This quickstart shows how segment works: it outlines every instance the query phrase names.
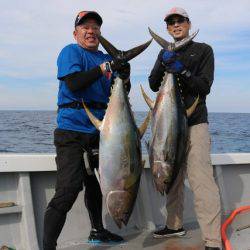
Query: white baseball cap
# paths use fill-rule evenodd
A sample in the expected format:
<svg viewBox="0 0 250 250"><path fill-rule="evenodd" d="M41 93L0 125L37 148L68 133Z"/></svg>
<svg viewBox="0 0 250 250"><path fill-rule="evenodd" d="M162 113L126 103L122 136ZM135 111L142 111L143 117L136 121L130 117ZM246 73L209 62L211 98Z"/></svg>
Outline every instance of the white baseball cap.
<svg viewBox="0 0 250 250"><path fill-rule="evenodd" d="M169 10L169 11L166 15L164 19L165 23L169 17L173 15L179 15L189 19L189 17L187 13L183 8L178 7L174 7Z"/></svg>

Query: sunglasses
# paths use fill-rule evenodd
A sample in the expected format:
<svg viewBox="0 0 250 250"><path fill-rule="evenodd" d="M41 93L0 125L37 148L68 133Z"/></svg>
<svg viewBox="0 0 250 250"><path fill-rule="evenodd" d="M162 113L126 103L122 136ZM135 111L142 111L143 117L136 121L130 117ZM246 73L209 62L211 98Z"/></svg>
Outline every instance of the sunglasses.
<svg viewBox="0 0 250 250"><path fill-rule="evenodd" d="M175 25L175 23L180 24L185 23L183 22L188 21L188 19L184 17L178 17L180 18L171 19L167 20L167 24L170 25Z"/></svg>

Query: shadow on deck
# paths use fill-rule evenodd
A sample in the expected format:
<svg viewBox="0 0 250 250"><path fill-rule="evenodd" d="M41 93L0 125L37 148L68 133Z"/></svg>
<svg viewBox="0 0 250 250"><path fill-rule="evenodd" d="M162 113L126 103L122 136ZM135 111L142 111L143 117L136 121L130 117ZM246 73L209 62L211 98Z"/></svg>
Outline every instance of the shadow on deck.
<svg viewBox="0 0 250 250"><path fill-rule="evenodd" d="M125 242L121 244L98 244L96 245L87 243L87 239L81 242L75 242L75 246L71 243L71 245L63 248L58 248L61 250L84 250L82 249L91 250L105 250L103 249L117 250L121 249L126 250L144 249L149 250L203 250L204 248L203 242L202 242L200 230L194 225L190 227L188 225L184 227L188 230L186 235L182 237L178 237L159 239L154 239L152 236L152 232L148 231L144 231L139 233L135 233L124 236Z"/></svg>

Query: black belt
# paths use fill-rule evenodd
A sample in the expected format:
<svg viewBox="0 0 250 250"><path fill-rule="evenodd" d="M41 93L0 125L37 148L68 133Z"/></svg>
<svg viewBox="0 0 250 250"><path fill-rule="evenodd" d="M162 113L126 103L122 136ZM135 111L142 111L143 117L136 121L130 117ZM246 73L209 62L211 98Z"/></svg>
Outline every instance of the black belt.
<svg viewBox="0 0 250 250"><path fill-rule="evenodd" d="M82 103L80 102L70 102L72 103L61 104L63 105L58 105L58 109L65 108L82 109L84 108ZM105 109L107 108L107 104L106 103L96 102L84 102L85 104L88 108L97 109Z"/></svg>

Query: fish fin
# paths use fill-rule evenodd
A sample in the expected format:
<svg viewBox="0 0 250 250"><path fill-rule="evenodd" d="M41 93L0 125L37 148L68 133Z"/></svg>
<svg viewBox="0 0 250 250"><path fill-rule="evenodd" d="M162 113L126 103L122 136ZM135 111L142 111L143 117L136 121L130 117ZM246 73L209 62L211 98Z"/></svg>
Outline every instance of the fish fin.
<svg viewBox="0 0 250 250"><path fill-rule="evenodd" d="M185 38L180 41L174 42L176 43L171 43L167 41L155 33L149 28L148 27L150 34L157 43L163 48L171 51L175 51L181 48L187 44L198 34L199 30L198 30L191 35Z"/></svg>
<svg viewBox="0 0 250 250"><path fill-rule="evenodd" d="M141 91L144 98L147 104L151 110L154 108L155 104L155 102L149 97L148 96L145 92L142 86L143 85L140 85Z"/></svg>
<svg viewBox="0 0 250 250"><path fill-rule="evenodd" d="M132 212L131 204L131 200L133 200L134 193L133 195L129 192L125 190L113 190L108 193L106 197L106 204L108 212L113 219L117 226L121 229L122 228L122 224L123 222L126 226L127 225L129 218Z"/></svg>
<svg viewBox="0 0 250 250"><path fill-rule="evenodd" d="M187 117L190 117L195 110L198 104L199 100L199 94L198 96L194 102L191 107L186 110Z"/></svg>
<svg viewBox="0 0 250 250"><path fill-rule="evenodd" d="M133 174L131 174L129 178L127 178L124 184L124 188L127 190L134 186L135 184L138 180L138 176L137 176Z"/></svg>
<svg viewBox="0 0 250 250"><path fill-rule="evenodd" d="M190 151L192 146L191 145L190 141L189 140L186 147L185 158L186 161L187 156L188 155Z"/></svg>
<svg viewBox="0 0 250 250"><path fill-rule="evenodd" d="M135 57L141 53L149 46L152 41L152 39L147 42L143 44L133 48L127 51L122 51L115 48L110 42L100 35L98 38L100 42L103 47L114 59L115 60L117 60L121 62L127 62Z"/></svg>
<svg viewBox="0 0 250 250"><path fill-rule="evenodd" d="M142 138L147 128L149 122L151 118L151 111L149 111L147 116L142 124L139 129L140 137L141 138Z"/></svg>
<svg viewBox="0 0 250 250"><path fill-rule="evenodd" d="M127 51L124 51L123 53L125 62L126 61L128 61L132 59L141 53L149 46L153 39L150 39L150 40L143 44L133 48Z"/></svg>
<svg viewBox="0 0 250 250"><path fill-rule="evenodd" d="M99 184L100 184L100 176L99 171L95 168L94 167L94 172Z"/></svg>
<svg viewBox="0 0 250 250"><path fill-rule="evenodd" d="M167 41L161 37L159 36L155 33L148 27L148 28L150 34L153 38L161 47L165 49L170 49L168 48L173 47L173 43L171 43Z"/></svg>
<svg viewBox="0 0 250 250"><path fill-rule="evenodd" d="M98 36L98 39L101 44L103 47L108 53L109 54L113 57L115 58L119 56L118 55L122 52L116 48L107 40L102 36L100 36L102 35Z"/></svg>
<svg viewBox="0 0 250 250"><path fill-rule="evenodd" d="M90 120L97 129L100 130L101 124L102 126L102 121L101 121L94 116L90 111L83 101L82 99L82 103L85 110Z"/></svg>
<svg viewBox="0 0 250 250"><path fill-rule="evenodd" d="M146 149L149 155L149 141L144 140L146 141L144 141Z"/></svg>
<svg viewBox="0 0 250 250"><path fill-rule="evenodd" d="M142 168L146 167L145 166L146 160L142 160Z"/></svg>
<svg viewBox="0 0 250 250"><path fill-rule="evenodd" d="M194 39L194 37L198 34L199 30L199 29L197 30L189 36L181 40L174 43L174 48L175 46L174 50L177 50L181 48L187 44Z"/></svg>

